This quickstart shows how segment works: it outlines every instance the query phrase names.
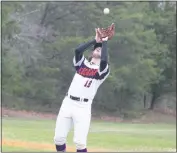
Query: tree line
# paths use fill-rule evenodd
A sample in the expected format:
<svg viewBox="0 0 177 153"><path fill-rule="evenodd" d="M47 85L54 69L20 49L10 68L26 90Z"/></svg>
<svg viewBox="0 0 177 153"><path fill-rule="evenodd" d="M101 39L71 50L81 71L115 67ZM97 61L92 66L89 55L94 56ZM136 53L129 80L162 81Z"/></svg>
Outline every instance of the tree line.
<svg viewBox="0 0 177 153"><path fill-rule="evenodd" d="M100 88L94 100L93 105L94 110L106 112L117 112L123 114L128 110L135 112L141 109L154 109L159 98L167 94L173 96L176 91L176 3L172 2L120 2L2 2L2 76L2 105L7 107L40 111L57 112L66 93L70 84L75 71L74 70L72 61L74 54L74 50L79 44L95 38L95 28L100 27L106 27L112 23L116 24L116 32L114 38L108 42L108 48L111 72L109 77ZM104 15L102 9L106 7L110 8L110 15ZM88 58L93 48L91 48L85 53Z"/></svg>

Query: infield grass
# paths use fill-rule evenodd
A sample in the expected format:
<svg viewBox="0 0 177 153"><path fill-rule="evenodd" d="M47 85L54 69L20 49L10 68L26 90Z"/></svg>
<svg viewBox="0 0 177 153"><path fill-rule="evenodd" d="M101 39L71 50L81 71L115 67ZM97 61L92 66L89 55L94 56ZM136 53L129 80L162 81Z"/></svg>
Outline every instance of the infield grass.
<svg viewBox="0 0 177 153"><path fill-rule="evenodd" d="M122 123L100 122L92 122L91 124L90 131L88 137L88 150L92 151L154 151L168 151L172 149L176 148L176 125L168 124L134 124ZM25 152L34 151L55 151L55 148L53 144L53 140L55 124L55 120L42 120L11 118L3 118L2 123L2 152L15 151L20 151ZM69 147L69 151L75 152L75 146L73 142L73 131L72 129L68 136L68 141L67 143Z"/></svg>

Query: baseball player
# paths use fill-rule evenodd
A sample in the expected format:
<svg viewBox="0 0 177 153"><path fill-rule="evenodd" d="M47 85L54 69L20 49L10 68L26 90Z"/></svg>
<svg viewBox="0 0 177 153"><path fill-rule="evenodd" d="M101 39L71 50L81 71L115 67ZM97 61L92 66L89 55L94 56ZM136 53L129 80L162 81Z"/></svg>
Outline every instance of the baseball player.
<svg viewBox="0 0 177 153"><path fill-rule="evenodd" d="M82 44L75 49L75 54L73 62L76 72L70 86L68 91L62 103L56 122L54 141L57 151L65 152L66 148L66 141L67 135L73 124L74 126L74 138L73 140L76 146L77 152L87 152L87 147L86 145L87 141L87 137L90 125L91 115L91 105L98 88L104 81L108 76L110 71L108 63L108 59L107 46L108 37L104 38L100 37L98 28L96 30L96 34L95 39L86 43ZM92 46L93 44L94 48L90 61L86 59L83 54L85 50Z"/></svg>

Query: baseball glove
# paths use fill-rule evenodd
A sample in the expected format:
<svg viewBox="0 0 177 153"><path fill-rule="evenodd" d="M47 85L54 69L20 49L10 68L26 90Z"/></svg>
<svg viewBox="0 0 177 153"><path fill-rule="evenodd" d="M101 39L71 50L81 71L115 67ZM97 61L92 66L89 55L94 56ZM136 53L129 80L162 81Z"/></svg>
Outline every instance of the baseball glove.
<svg viewBox="0 0 177 153"><path fill-rule="evenodd" d="M110 27L109 25L107 28L99 28L99 32L102 38L104 38L108 36L109 41L111 38L112 40L113 35L114 37L115 31L115 25L113 22Z"/></svg>

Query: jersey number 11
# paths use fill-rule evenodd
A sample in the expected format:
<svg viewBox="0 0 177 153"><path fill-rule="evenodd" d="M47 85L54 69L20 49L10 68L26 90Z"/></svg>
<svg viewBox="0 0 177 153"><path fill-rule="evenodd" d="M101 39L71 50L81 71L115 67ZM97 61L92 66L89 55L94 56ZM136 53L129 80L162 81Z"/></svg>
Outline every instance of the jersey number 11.
<svg viewBox="0 0 177 153"><path fill-rule="evenodd" d="M91 86L92 80L87 80L84 86L85 87L89 88Z"/></svg>

